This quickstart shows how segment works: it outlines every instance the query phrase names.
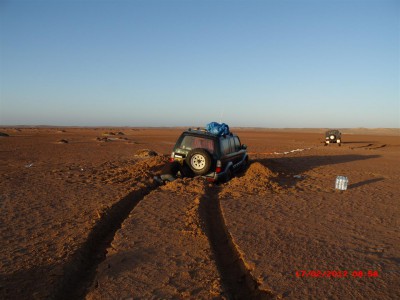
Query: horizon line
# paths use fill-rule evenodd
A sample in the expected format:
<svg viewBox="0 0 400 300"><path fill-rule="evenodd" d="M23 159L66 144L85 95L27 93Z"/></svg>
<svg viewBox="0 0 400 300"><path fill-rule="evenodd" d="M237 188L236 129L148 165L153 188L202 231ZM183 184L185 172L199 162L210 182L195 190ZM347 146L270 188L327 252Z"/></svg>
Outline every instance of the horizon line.
<svg viewBox="0 0 400 300"><path fill-rule="evenodd" d="M6 125L0 124L0 128L50 128L48 129L55 128L204 128L204 126L190 126L186 125L168 126L131 126L127 125L123 126L109 125L86 125L88 126L82 125L43 125L45 124L37 125L28 124L22 125L20 124L16 125ZM400 130L400 127L276 127L254 126L231 126L227 125L231 128L261 129L329 129L333 128L338 129L365 129L370 130L377 129L381 129Z"/></svg>

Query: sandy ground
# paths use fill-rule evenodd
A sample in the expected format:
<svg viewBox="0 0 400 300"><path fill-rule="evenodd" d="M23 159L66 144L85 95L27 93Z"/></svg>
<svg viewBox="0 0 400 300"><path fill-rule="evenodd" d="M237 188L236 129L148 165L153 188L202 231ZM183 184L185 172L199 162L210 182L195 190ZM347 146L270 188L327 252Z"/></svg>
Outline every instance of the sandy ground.
<svg viewBox="0 0 400 300"><path fill-rule="evenodd" d="M301 298L324 299L400 299L400 204L400 139L399 130L382 129L378 130L343 129L343 146L323 145L323 130L289 130L233 129L248 146L251 162L249 168L225 184L212 185L199 178L178 180L163 187L156 187L150 178L161 169L182 129L160 129L4 128L0 131L9 135L0 139L0 299L222 299L297 299ZM337 175L348 176L350 185L347 191L334 190L334 182ZM153 157L136 156L140 149L151 149L160 155Z"/></svg>

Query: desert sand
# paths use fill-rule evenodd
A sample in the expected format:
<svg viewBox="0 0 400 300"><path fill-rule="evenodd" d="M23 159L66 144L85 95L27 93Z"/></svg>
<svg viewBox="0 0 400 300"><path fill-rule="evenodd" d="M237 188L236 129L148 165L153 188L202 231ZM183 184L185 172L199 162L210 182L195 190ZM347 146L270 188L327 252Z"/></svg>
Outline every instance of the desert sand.
<svg viewBox="0 0 400 300"><path fill-rule="evenodd" d="M200 178L180 179L161 187L154 184L152 177L160 171L183 128L0 128L0 149L0 299L400 299L400 135L397 129L342 129L343 145L324 146L324 129L287 129L283 130L231 128L248 147L250 162L249 168L224 184L211 184ZM335 180L338 175L348 176L349 188L344 191L335 190Z"/></svg>

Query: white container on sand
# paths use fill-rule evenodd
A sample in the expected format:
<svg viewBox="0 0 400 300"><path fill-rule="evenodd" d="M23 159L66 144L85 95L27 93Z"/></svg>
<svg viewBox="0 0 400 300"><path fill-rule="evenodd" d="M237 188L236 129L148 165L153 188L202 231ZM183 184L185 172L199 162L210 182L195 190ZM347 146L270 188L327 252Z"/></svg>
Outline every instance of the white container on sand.
<svg viewBox="0 0 400 300"><path fill-rule="evenodd" d="M348 182L348 178L345 176L337 176L335 184L335 188L341 190L347 190Z"/></svg>

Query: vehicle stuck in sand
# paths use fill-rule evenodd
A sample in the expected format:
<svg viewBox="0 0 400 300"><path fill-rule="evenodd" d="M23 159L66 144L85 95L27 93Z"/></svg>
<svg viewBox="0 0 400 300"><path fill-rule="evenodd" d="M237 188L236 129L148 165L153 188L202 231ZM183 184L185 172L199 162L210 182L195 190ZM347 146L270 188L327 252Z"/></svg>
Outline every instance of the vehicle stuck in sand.
<svg viewBox="0 0 400 300"><path fill-rule="evenodd" d="M340 147L342 142L341 137L341 132L338 130L327 130L325 134L325 146L329 145L331 143L337 143Z"/></svg>
<svg viewBox="0 0 400 300"><path fill-rule="evenodd" d="M185 165L196 175L204 176L208 181L220 181L225 182L229 180L236 171L243 169L247 166L248 162L247 146L241 143L238 136L230 132L226 134L218 135L202 129L189 129L181 134L176 143L170 158L170 162L176 161L183 165Z"/></svg>

